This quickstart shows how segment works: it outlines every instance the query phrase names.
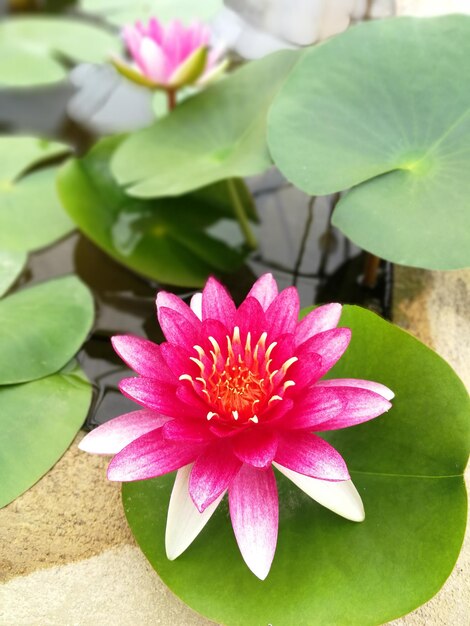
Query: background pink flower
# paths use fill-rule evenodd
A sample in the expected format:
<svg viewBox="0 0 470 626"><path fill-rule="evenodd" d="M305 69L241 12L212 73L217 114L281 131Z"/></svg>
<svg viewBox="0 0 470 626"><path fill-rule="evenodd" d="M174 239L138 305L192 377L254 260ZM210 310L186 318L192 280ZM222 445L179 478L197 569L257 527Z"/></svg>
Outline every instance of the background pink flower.
<svg viewBox="0 0 470 626"><path fill-rule="evenodd" d="M166 89L178 89L185 85L206 83L220 73L227 66L224 61L220 62L221 49L210 49L211 34L208 26L202 23L195 22L186 28L179 20L172 21L166 26L159 22L156 18L152 18L146 25L138 21L135 25L129 25L124 28L123 33L124 41L133 60L138 73L143 77L146 84ZM137 79L135 71L118 61L116 67L131 79Z"/></svg>
<svg viewBox="0 0 470 626"><path fill-rule="evenodd" d="M273 466L319 503L352 521L364 520L362 501L350 478L344 459L330 444L314 433L356 425L381 415L391 407L392 391L376 382L352 379L320 380L345 352L350 340L350 329L337 327L341 312L340 304L321 305L299 322L299 298L293 286L279 293L272 275L261 276L238 309L225 289L214 279L209 279L202 294L193 295L190 307L174 295L160 291L157 298L158 318L167 341L159 346L139 337L115 336L112 343L120 356L140 377L123 379L120 390L145 408L107 422L83 439L80 448L93 453L116 454L108 467L109 480L128 481L152 478L178 469L169 507L166 534L167 555L172 560L181 554L201 531L227 491L230 515L238 546L248 567L262 580L267 576L275 553L278 527L278 498Z"/></svg>

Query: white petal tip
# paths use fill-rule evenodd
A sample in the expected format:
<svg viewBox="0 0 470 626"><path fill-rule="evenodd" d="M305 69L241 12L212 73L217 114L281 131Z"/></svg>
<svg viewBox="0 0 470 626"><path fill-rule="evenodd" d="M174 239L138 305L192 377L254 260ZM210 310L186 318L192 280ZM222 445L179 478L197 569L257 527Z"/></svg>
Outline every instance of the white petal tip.
<svg viewBox="0 0 470 626"><path fill-rule="evenodd" d="M365 517L364 507L360 495L351 480L339 481L328 481L312 478L298 473L292 470L286 468L276 463L272 463L276 468L313 499L326 508L346 519L356 522L360 522L364 521Z"/></svg>
<svg viewBox="0 0 470 626"><path fill-rule="evenodd" d="M96 449L96 445L94 445L93 440L94 438L89 436L94 432L92 431L81 440L78 445L79 450L87 453L94 454L103 454L103 452Z"/></svg>
<svg viewBox="0 0 470 626"><path fill-rule="evenodd" d="M182 550L178 550L174 547L166 545L165 544L166 555L168 560L173 561L181 555L184 551L184 549Z"/></svg>
<svg viewBox="0 0 470 626"><path fill-rule="evenodd" d="M168 512L165 536L165 547L167 558L172 561L179 557L191 544L197 537L211 517L223 497L223 494L208 506L203 513L199 512L196 507L189 494L189 479L192 465L188 465L178 470L171 496Z"/></svg>
<svg viewBox="0 0 470 626"><path fill-rule="evenodd" d="M257 562L249 564L245 558L244 559L245 563L253 574L260 580L263 581L267 578L271 568L272 562L268 563L270 564Z"/></svg>

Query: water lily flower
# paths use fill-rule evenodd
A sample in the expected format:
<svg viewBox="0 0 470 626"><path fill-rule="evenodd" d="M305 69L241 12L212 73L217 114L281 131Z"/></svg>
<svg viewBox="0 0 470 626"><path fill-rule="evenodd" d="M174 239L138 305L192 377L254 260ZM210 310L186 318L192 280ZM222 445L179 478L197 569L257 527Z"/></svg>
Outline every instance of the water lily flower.
<svg viewBox="0 0 470 626"><path fill-rule="evenodd" d="M186 27L178 20L172 21L165 26L154 17L146 24L137 22L124 28L123 35L127 48L134 62L133 67L118 60L112 61L120 72L135 82L157 89L174 92L185 86L195 84L199 85L206 84L220 74L225 68L227 64L225 60L220 60L222 48L210 48L211 33L207 25L197 22Z"/></svg>
<svg viewBox="0 0 470 626"><path fill-rule="evenodd" d="M107 469L110 481L132 481L153 478L178 469L169 505L166 533L167 558L175 559L189 546L209 520L226 492L228 497L231 520L237 542L245 562L255 575L264 580L270 569L276 548L278 527L278 497L273 466L316 501L345 518L358 522L364 519L363 504L341 455L316 433L353 426L379 416L391 407L392 392L381 383L352 379L321 379L347 350L351 329L337 327L341 313L340 304L329 304L316 308L299 322L299 300L297 290L291 286L280 293L271 274L259 278L238 310L225 288L211 277L202 292L194 295L189 306L171 293L160 292L157 297L158 318L167 341L159 345L135 336L114 336L114 349L139 376L122 380L121 392L144 408L111 420L85 436L79 447L88 452L115 455Z"/></svg>

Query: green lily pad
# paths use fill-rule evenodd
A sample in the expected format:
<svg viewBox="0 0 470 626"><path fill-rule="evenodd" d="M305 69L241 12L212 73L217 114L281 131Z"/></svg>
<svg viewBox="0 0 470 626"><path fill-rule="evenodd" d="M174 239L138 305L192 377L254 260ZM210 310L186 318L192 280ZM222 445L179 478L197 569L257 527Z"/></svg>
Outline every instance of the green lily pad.
<svg viewBox="0 0 470 626"><path fill-rule="evenodd" d="M223 5L222 0L204 0L200 2L194 2L194 0L134 0L130 2L126 0L82 0L79 5L84 11L101 15L109 22L119 25L123 25L140 20L147 20L154 16L164 22L174 19L179 19L187 23L196 20L206 21L212 18Z"/></svg>
<svg viewBox="0 0 470 626"><path fill-rule="evenodd" d="M56 166L47 167L25 175L25 171L43 161L69 152L67 146L30 137L0 137L0 248L16 251L25 251L34 250L48 245L72 231L75 226L63 209L58 198L55 185Z"/></svg>
<svg viewBox="0 0 470 626"><path fill-rule="evenodd" d="M120 139L113 138L101 141L84 159L68 161L59 175L59 192L66 210L84 234L116 260L145 276L160 282L181 286L201 287L209 274L231 272L241 266L245 252L240 248L235 248L208 233L207 229L223 219L233 219L233 212L226 182L184 197L145 201L130 197L116 183L109 170L109 158ZM248 211L254 218L251 198L242 181L238 181L236 185Z"/></svg>
<svg viewBox="0 0 470 626"><path fill-rule="evenodd" d="M143 197L176 196L227 178L249 176L265 171L272 165L266 143L266 120L267 110L298 57L298 52L282 51L259 61L250 63L223 80L179 105L173 112L150 127L132 135L121 144L112 159L111 166L114 175L119 183L128 186L127 191L130 195Z"/></svg>
<svg viewBox="0 0 470 626"><path fill-rule="evenodd" d="M470 111L466 76L470 70L470 16L457 15L428 19L404 18L365 23L307 52L290 76L269 114L269 145L275 162L288 179L301 189L313 195L327 194L352 188L339 202L333 215L333 223L357 244L376 255L397 263L432 269L452 269L470 266L470 247L468 243L470 216L468 201L470 194Z"/></svg>
<svg viewBox="0 0 470 626"><path fill-rule="evenodd" d="M75 365L57 374L28 383L0 388L0 402L2 409L0 413L0 473L2 477L0 485L0 507L3 507L29 488L38 480L58 461L69 445L85 420L92 396L92 389L81 370Z"/></svg>
<svg viewBox="0 0 470 626"><path fill-rule="evenodd" d="M121 48L119 38L100 28L79 20L60 17L19 16L9 18L0 24L0 85L10 87L32 86L53 83L65 78L68 70L65 62L89 62L93 63L107 60L111 56L117 53Z"/></svg>
<svg viewBox="0 0 470 626"><path fill-rule="evenodd" d="M462 542L466 519L466 494L462 474L468 457L470 428L470 402L463 384L441 358L410 335L362 308L345 306L341 322L353 330L351 346L332 372L331 377L356 377L380 381L395 391L394 407L388 414L359 426L330 433L328 438L344 457L365 505L366 520L360 524L349 522L321 507L282 476L278 476L280 515L278 547L269 577L262 583L245 566L237 548L224 501L197 540L183 555L173 562L166 560L164 545L166 514L173 476L122 485L126 516L138 543L165 583L192 608L213 620L231 626L257 626L270 623L276 626L340 624L363 626L383 624L416 608L437 592L453 568Z"/></svg>
<svg viewBox="0 0 470 626"><path fill-rule="evenodd" d="M0 250L0 297L4 295L9 289L11 287L22 271L27 259L27 254L23 252Z"/></svg>
<svg viewBox="0 0 470 626"><path fill-rule="evenodd" d="M93 298L87 287L74 275L48 281L16 293L0 301L0 366L0 385L8 385L27 381L46 376L58 371L77 353L91 329L94 316Z"/></svg>
<svg viewBox="0 0 470 626"><path fill-rule="evenodd" d="M67 154L71 149L64 144L47 140L29 136L0 136L0 189L12 184L23 175L26 171L34 166L38 165L43 161Z"/></svg>

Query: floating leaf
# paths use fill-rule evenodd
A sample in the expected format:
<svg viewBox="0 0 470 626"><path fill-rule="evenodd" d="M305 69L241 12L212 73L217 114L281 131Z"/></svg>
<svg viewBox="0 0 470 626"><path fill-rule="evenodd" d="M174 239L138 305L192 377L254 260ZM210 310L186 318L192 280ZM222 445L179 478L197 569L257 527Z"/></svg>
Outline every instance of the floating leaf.
<svg viewBox="0 0 470 626"><path fill-rule="evenodd" d="M174 476L123 484L123 501L128 521L140 546L165 583L192 608L219 623L234 626L335 624L364 626L382 624L414 609L437 592L453 568L463 539L466 517L466 495L462 474L469 454L469 395L451 368L436 354L408 334L362 308L346 306L340 323L353 329L351 346L332 372L331 377L354 377L382 382L397 393L390 413L360 426L330 433L328 438L346 460L365 505L366 521L359 524L347 521L317 504L279 475L280 517L278 547L268 579L260 581L248 571L239 553L228 519L227 505L223 503L193 545L179 558L171 563L165 556L164 543L166 512Z"/></svg>
<svg viewBox="0 0 470 626"><path fill-rule="evenodd" d="M74 226L60 204L55 187L55 178L58 167L49 167L24 175L25 171L44 160L67 153L68 148L62 144L42 140L30 137L0 137L0 248L17 251L33 250L50 244L73 230Z"/></svg>
<svg viewBox="0 0 470 626"><path fill-rule="evenodd" d="M205 230L223 218L234 218L226 182L180 198L165 198L160 200L144 201L129 197L116 183L108 169L109 159L119 140L114 138L100 142L85 159L69 161L59 175L59 192L66 210L82 231L95 243L118 261L149 278L165 283L182 286L202 286L210 273L235 271L242 263L244 256L241 251L208 234ZM250 197L242 182L238 181L237 186L246 207L250 211Z"/></svg>
<svg viewBox="0 0 470 626"><path fill-rule="evenodd" d="M426 19L404 18L365 23L307 52L290 76L271 110L269 118L269 145L276 164L295 185L314 196L352 188L338 204L332 222L361 247L393 262L432 269L453 269L470 265L468 238L470 219L468 200L470 196L470 113L467 81L463 78L470 71L470 17L460 15Z"/></svg>
<svg viewBox="0 0 470 626"><path fill-rule="evenodd" d="M64 144L28 136L0 136L0 188L10 185L30 168L41 163L41 162L67 153L70 149Z"/></svg>
<svg viewBox="0 0 470 626"><path fill-rule="evenodd" d="M253 175L264 171L272 165L266 143L266 117L268 108L298 57L298 52L284 51L247 65L230 76L179 105L170 115L165 117L149 128L134 134L123 142L114 155L111 166L113 173L120 184L129 185L128 193L134 196L145 197L172 196L182 194L223 179Z"/></svg>
<svg viewBox="0 0 470 626"><path fill-rule="evenodd" d="M192 0L134 0L130 2L126 0L82 0L80 5L83 10L90 13L96 13L102 16L109 22L122 25L140 20L146 20L154 16L164 22L177 18L187 23L196 20L206 21L212 18L223 5L222 0L203 0L199 2Z"/></svg>
<svg viewBox="0 0 470 626"><path fill-rule="evenodd" d="M17 252L4 250L0 250L0 297L4 295L13 284L23 269L27 259L26 253L22 252Z"/></svg>
<svg viewBox="0 0 470 626"><path fill-rule="evenodd" d="M82 21L59 17L19 16L2 21L0 25L0 85L11 87L21 87L52 83L67 77L67 68L65 62L98 62L106 60L120 49L119 38L102 29Z"/></svg>
<svg viewBox="0 0 470 626"><path fill-rule="evenodd" d="M93 299L87 287L76 277L68 276L43 283L16 293L0 301L0 374L0 386L32 380L56 372L68 362L78 351L91 329L94 315Z"/></svg>
<svg viewBox="0 0 470 626"><path fill-rule="evenodd" d="M91 387L78 367L74 366L60 373L28 383L0 388L0 468L0 507L3 507L29 488L57 462L69 445L85 420L92 396Z"/></svg>

